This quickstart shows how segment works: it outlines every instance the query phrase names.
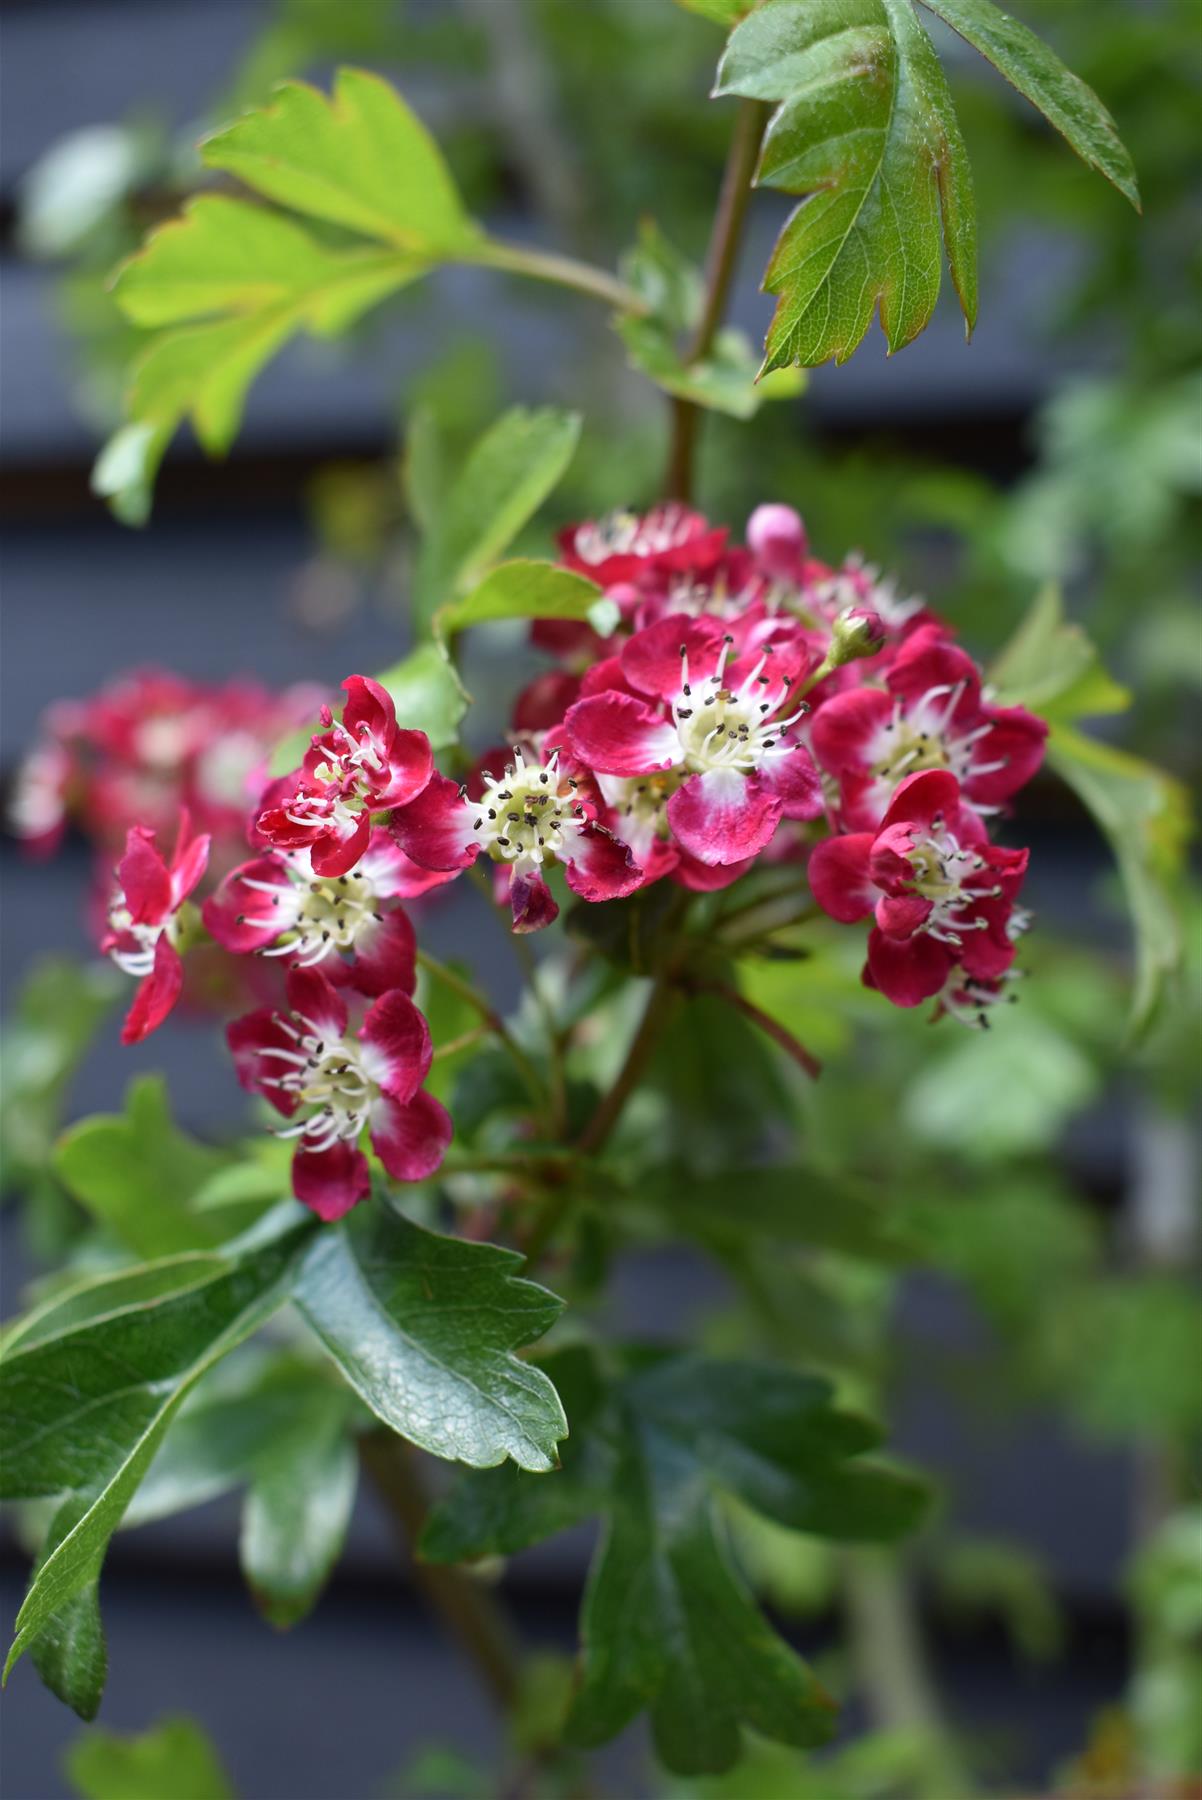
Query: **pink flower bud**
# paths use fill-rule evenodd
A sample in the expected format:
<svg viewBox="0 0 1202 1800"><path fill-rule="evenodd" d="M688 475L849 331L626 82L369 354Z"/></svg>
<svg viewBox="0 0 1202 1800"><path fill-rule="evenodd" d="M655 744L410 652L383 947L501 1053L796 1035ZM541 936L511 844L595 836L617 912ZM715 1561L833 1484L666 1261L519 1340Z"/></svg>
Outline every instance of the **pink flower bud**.
<svg viewBox="0 0 1202 1800"><path fill-rule="evenodd" d="M768 503L757 507L750 516L747 527L747 542L756 560L765 573L777 579L799 580L808 542L804 522L795 509L779 503Z"/></svg>

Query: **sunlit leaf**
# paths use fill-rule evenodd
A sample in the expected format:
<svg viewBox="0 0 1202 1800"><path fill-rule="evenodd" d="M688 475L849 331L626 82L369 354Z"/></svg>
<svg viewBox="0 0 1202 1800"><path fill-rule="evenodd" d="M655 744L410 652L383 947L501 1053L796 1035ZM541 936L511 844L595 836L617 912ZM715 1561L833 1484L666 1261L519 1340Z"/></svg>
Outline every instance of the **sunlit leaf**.
<svg viewBox="0 0 1202 1800"><path fill-rule="evenodd" d="M143 1733L125 1736L97 1728L77 1740L67 1752L67 1767L72 1782L84 1800L186 1800L233 1800L233 1791L215 1749L199 1725L185 1716L166 1718Z"/></svg>
<svg viewBox="0 0 1202 1800"><path fill-rule="evenodd" d="M768 0L736 27L719 68L716 91L779 103L767 129L757 180L806 197L785 227L768 267L763 286L779 300L766 342L764 369L848 359L863 337L877 308L890 350L908 344L929 322L939 290L943 236L953 279L970 329L977 311L975 215L968 162L942 69L909 0Z"/></svg>
<svg viewBox="0 0 1202 1800"><path fill-rule="evenodd" d="M499 557L561 479L575 451L581 428L580 415L549 407L537 409L514 407L497 419L475 443L449 485L435 498L430 481L425 484L426 510L425 534L416 573L419 618L427 622L439 606L455 599L483 577L490 564Z"/></svg>

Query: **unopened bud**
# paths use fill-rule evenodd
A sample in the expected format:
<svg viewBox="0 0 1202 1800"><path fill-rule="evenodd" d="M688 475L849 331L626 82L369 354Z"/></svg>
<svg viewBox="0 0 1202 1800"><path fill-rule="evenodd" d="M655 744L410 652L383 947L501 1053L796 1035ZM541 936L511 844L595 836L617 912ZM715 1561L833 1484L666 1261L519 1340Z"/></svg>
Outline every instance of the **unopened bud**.
<svg viewBox="0 0 1202 1800"><path fill-rule="evenodd" d="M834 624L831 641L826 660L829 667L835 668L849 662L873 655L883 647L888 632L879 614L865 606L852 606L839 615Z"/></svg>
<svg viewBox="0 0 1202 1800"><path fill-rule="evenodd" d="M800 579L808 542L804 523L796 510L783 504L769 503L757 507L750 516L747 527L747 542L757 563L764 572L775 579L795 581Z"/></svg>

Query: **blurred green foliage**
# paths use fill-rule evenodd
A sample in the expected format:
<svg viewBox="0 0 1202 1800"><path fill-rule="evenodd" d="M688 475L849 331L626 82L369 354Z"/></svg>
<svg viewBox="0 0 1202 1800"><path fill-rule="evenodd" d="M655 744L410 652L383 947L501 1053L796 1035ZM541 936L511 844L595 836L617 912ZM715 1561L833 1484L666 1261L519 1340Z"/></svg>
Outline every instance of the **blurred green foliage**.
<svg viewBox="0 0 1202 1800"><path fill-rule="evenodd" d="M751 1158L765 1091L801 1121L792 1152L820 1195L835 1169L875 1211L858 1242L782 1242L764 1207L741 1234L695 1233L732 1279L732 1299L705 1327L715 1353L792 1356L831 1373L846 1399L887 1408L907 1364L999 1418L1026 1402L1052 1402L1076 1429L1132 1448L1161 1501L1129 1575L1137 1651L1130 1694L1066 1777L1071 1793L1105 1792L1103 1781L1182 1775L1202 1765L1197 1719L1202 1529L1196 1506L1202 1414L1196 1187L1177 1196L1185 1223L1170 1254L1151 1242L1130 1198L1147 1134L1178 1132L1197 1099L1198 912L1187 915L1188 966L1179 993L1136 1058L1122 1052L1123 982L1117 957L1046 925L1032 938L1023 1003L986 1038L956 1039L885 1012L859 986L858 947L810 925L797 930L798 962L743 956L740 986L828 1062L819 1094L729 1014L701 1003L628 1117L627 1142L648 1137L704 1168L712 1148L703 1130L676 1144L681 1083L702 1119L721 1104L725 1154L742 1119ZM1194 156L1201 84L1191 0L1027 0L1022 13L1109 102L1139 169L1146 221L1133 230L1121 201L1072 162L988 69L959 82L957 98L978 192L985 265L1004 260L1020 232L1063 249L1068 272L1059 313L1039 324L1051 358L1084 341L1093 371L1054 383L1032 423L1029 466L1007 489L973 469L913 453L895 432L832 445L813 430L801 403L708 425L701 471L706 508L736 521L765 496L799 502L820 554L855 545L929 595L981 651L1005 643L1041 583L1056 579L1135 695L1122 739L1190 780L1198 775L1202 293ZM471 211L526 207L561 243L613 258L642 216L664 222L689 257L702 254L729 123L724 108L703 106L719 36L701 12L643 0L535 0L503 11L521 27L504 54L523 71L537 126L563 155L557 181L540 176L538 141L497 71L498 37L484 3L417 12L379 0L285 0L211 107L210 123L263 98L272 81L348 58L445 84L439 136ZM26 250L59 266L62 313L77 341L80 403L99 424L111 424L132 334L104 287L109 270L196 179L191 149L141 117L79 134L47 157L25 183L21 231ZM507 398L505 373L483 342L464 341L401 396L400 451L378 465L328 467L310 485L311 516L322 554L407 592L417 520ZM955 1739L938 1715L872 1733L811 1768L784 1747L756 1743L734 1775L663 1786L673 1800L884 1800L933 1790L931 1742ZM62 1014L62 979L51 970L30 993L7 1064L17 1153L14 1184L33 1191L35 1218L69 1207L48 1159L69 1074L109 996L98 982ZM953 1614L999 1617L1024 1656L1054 1656L1061 1622L1045 1573L1022 1547L970 1539L947 1516L930 1524L909 1563ZM613 348L600 353L587 383L588 429L551 508L564 519L651 493L663 451L659 399L613 380ZM832 1549L734 1510L731 1529L747 1579L786 1614L828 1607L846 1573ZM880 1244L905 1240L925 1267L972 1299L990 1333L969 1366L894 1336L899 1278ZM460 1128L482 1148L511 1096L481 1058L445 1073ZM115 1740L94 1738L71 1759L81 1793L114 1800ZM405 1791L477 1792L480 1771L432 1752ZM567 1295L587 1306L612 1230L600 1206ZM1120 1116L1129 1123L1105 1165L1074 1163L1065 1147ZM672 1240L680 1219L643 1198L640 1229L648 1242ZM1079 816L1047 799L1052 831L1076 830ZM200 1751L177 1742L173 1793ZM157 1779L158 1737L134 1759ZM599 1000L598 1040L621 1023ZM621 130L614 130L614 81L622 72Z"/></svg>

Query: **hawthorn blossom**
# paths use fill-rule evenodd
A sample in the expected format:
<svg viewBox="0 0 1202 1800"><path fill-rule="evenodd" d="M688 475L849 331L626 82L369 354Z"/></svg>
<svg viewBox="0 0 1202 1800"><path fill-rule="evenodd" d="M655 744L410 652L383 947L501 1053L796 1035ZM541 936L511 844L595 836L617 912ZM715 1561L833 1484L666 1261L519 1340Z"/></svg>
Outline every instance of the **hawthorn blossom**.
<svg viewBox="0 0 1202 1800"><path fill-rule="evenodd" d="M125 851L116 869L117 890L111 901L101 948L123 972L139 979L140 984L121 1030L122 1042L128 1045L141 1041L163 1022L179 998L183 982L183 964L177 945L180 929L180 910L203 875L209 858L210 835L192 836L189 813L181 811L175 847L168 865L156 846L154 833L144 826L133 826L128 832Z"/></svg>
<svg viewBox="0 0 1202 1800"><path fill-rule="evenodd" d="M413 861L432 870L459 871L484 853L507 873L514 931L527 933L552 923L559 909L544 879L544 868L562 862L569 889L589 902L625 897L644 884L645 877L626 844L597 822L595 804L584 796L579 778L567 772L557 749L544 761L529 761L518 747L500 777L486 772L479 799L470 798L467 789L436 773L416 799L394 812L391 824L397 842Z"/></svg>
<svg viewBox="0 0 1202 1800"><path fill-rule="evenodd" d="M354 869L340 876L317 876L308 851L272 852L246 862L230 872L201 909L205 926L218 944L238 955L257 952L269 957L287 958L304 967L320 966L328 979L337 984L346 982L365 995L378 996L392 989L414 992L416 943L412 925L396 900L417 895L451 878L416 867L382 827L374 829L366 851Z"/></svg>
<svg viewBox="0 0 1202 1800"><path fill-rule="evenodd" d="M287 976L288 1011L263 1008L232 1022L226 1037L242 1087L262 1095L290 1122L277 1135L297 1140L291 1169L294 1195L326 1222L340 1218L371 1192L370 1166L359 1144L365 1130L380 1161L393 1179L409 1182L423 1179L438 1169L452 1136L452 1122L442 1104L421 1089L433 1059L429 1030L423 1016L407 995L395 989L375 999L358 1030L351 1032L347 1004L319 969L293 965Z"/></svg>
<svg viewBox="0 0 1202 1800"><path fill-rule="evenodd" d="M315 735L300 770L273 783L264 794L255 828L260 841L283 851L308 849L316 875L334 878L351 870L366 850L371 834L371 813L406 804L424 788L434 767L426 733L397 726L394 702L386 689L369 677L353 674L342 684L348 695L341 721L335 721L328 707L322 709L323 732Z"/></svg>
<svg viewBox="0 0 1202 1800"><path fill-rule="evenodd" d="M628 511L616 510L598 520L577 524L559 534L562 564L610 589L617 583L639 583L658 576L689 571L697 574L713 567L722 555L728 534L725 528L713 528L702 515L677 502L667 502L642 515Z"/></svg>
<svg viewBox="0 0 1202 1800"><path fill-rule="evenodd" d="M992 845L976 812L962 804L959 783L948 770L926 770L903 780L877 830L830 837L816 845L809 860L809 881L817 903L832 917L848 924L872 916L875 922L869 935L866 980L898 1006L912 1006L937 995L971 994L974 983L997 983L1013 962L1015 939L1026 920L1013 906L1026 870L1029 852Z"/></svg>
<svg viewBox="0 0 1202 1800"><path fill-rule="evenodd" d="M634 784L620 795L611 787L606 797L619 811L644 809L643 832L654 817L657 834L665 825L677 845L701 865L741 864L766 848L782 819L813 819L823 810L820 780L807 750L797 741L796 728L808 709L792 702L791 691L802 663L797 648L767 643L756 656L732 661L733 637L712 620L673 616L631 637L618 658L622 685L589 694L567 710L563 733L574 757L602 778L623 777Z"/></svg>
<svg viewBox="0 0 1202 1800"><path fill-rule="evenodd" d="M982 814L996 811L1037 772L1043 757L1047 725L1021 707L994 707L983 698L979 669L969 656L949 640L939 625L921 626L900 645L886 666L883 686L856 686L835 694L816 709L809 737L815 757L838 781L844 821L857 830L869 830L882 817L900 781L925 769L948 769L957 779L966 803Z"/></svg>

